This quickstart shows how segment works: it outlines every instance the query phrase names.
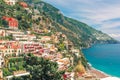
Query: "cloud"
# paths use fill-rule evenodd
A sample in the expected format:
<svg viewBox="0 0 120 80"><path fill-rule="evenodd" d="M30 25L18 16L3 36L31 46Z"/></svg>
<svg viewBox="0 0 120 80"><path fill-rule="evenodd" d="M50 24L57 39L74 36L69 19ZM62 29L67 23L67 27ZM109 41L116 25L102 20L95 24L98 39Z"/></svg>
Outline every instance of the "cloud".
<svg viewBox="0 0 120 80"><path fill-rule="evenodd" d="M95 11L93 10L92 12L92 10L87 14L89 15L85 15L92 20L99 21L100 22L108 20L115 18L120 18L120 5L119 7L115 6L117 7L114 6L112 7L105 8L105 11L103 8L98 10L99 11ZM90 12L90 16L89 14Z"/></svg>
<svg viewBox="0 0 120 80"><path fill-rule="evenodd" d="M112 21L114 22L107 22L106 24L106 21L103 25L102 23L100 29L108 29L119 28L120 26L120 21L116 22ZM98 27L98 29L99 29L99 28Z"/></svg>
<svg viewBox="0 0 120 80"><path fill-rule="evenodd" d="M109 34L110 36L115 38L116 40L120 40L120 34Z"/></svg>
<svg viewBox="0 0 120 80"><path fill-rule="evenodd" d="M111 34L120 34L120 7L119 3L120 5L120 0L45 0L45 1L50 3L58 8L62 11L64 15L71 17L86 23L90 25L99 30L101 30L106 33ZM115 36L112 37L116 38Z"/></svg>
<svg viewBox="0 0 120 80"><path fill-rule="evenodd" d="M120 34L108 34L112 37L120 38Z"/></svg>

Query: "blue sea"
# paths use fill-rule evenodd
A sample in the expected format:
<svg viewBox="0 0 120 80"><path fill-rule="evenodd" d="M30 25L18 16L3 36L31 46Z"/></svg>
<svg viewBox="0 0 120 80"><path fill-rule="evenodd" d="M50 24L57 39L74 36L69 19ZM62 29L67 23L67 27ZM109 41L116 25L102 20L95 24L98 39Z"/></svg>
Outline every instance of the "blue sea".
<svg viewBox="0 0 120 80"><path fill-rule="evenodd" d="M92 65L93 67L102 71L112 76L120 77L120 44L100 44L98 45L94 45L91 47L87 49L83 49L82 51L87 59Z"/></svg>

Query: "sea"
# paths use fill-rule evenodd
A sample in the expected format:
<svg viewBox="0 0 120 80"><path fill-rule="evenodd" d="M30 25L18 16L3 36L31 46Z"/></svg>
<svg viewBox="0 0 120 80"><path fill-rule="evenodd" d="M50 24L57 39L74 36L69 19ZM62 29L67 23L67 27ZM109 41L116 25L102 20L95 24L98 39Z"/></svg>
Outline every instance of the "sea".
<svg viewBox="0 0 120 80"><path fill-rule="evenodd" d="M86 57L90 64L92 64L93 67L99 70L104 72L109 75L116 77L119 77L120 79L120 44L97 44L90 47L91 48L83 49L82 51L85 57Z"/></svg>

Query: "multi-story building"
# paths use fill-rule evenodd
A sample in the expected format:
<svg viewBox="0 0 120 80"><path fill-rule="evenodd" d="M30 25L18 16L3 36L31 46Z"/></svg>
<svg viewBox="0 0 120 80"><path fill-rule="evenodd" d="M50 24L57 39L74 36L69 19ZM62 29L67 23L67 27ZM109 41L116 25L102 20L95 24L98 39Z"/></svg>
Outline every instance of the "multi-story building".
<svg viewBox="0 0 120 80"><path fill-rule="evenodd" d="M4 0L6 4L11 5L15 5L17 1L18 0Z"/></svg>
<svg viewBox="0 0 120 80"><path fill-rule="evenodd" d="M3 80L3 73L1 69L0 70L0 80Z"/></svg>
<svg viewBox="0 0 120 80"><path fill-rule="evenodd" d="M1 69L4 64L4 60L3 55L4 54L0 53L0 67Z"/></svg>
<svg viewBox="0 0 120 80"><path fill-rule="evenodd" d="M18 20L14 18L10 17L3 16L2 19L8 22L8 25L10 29L18 29Z"/></svg>
<svg viewBox="0 0 120 80"><path fill-rule="evenodd" d="M3 36L1 37L5 36L5 30L0 30L0 36Z"/></svg>
<svg viewBox="0 0 120 80"><path fill-rule="evenodd" d="M14 54L17 55L21 54L21 44L20 46L19 42L13 41L0 41L0 53L3 53L1 54L8 55L6 54L10 55Z"/></svg>
<svg viewBox="0 0 120 80"><path fill-rule="evenodd" d="M43 52L43 47L41 43L34 42L30 42L26 41L28 42L21 42L22 46L22 49L23 53L34 53L32 54Z"/></svg>
<svg viewBox="0 0 120 80"><path fill-rule="evenodd" d="M44 42L45 43L50 41L51 39L51 37L49 36L42 36L41 38L41 42Z"/></svg>
<svg viewBox="0 0 120 80"><path fill-rule="evenodd" d="M28 8L28 4L24 2L19 2L20 5L25 8Z"/></svg>
<svg viewBox="0 0 120 80"><path fill-rule="evenodd" d="M36 36L35 35L31 35L19 34L13 34L13 39L19 41L29 41L36 40Z"/></svg>

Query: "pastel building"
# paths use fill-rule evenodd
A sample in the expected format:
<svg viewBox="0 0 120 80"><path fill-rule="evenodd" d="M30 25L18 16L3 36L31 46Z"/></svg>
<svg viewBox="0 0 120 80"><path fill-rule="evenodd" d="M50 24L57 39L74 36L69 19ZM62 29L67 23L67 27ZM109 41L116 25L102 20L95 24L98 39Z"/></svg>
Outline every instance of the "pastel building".
<svg viewBox="0 0 120 80"><path fill-rule="evenodd" d="M19 42L13 41L0 41L0 53L4 54L3 53L5 54L3 55L8 55L6 54L10 55L14 54L17 55L21 54L22 49L21 51L21 44L20 46Z"/></svg>
<svg viewBox="0 0 120 80"><path fill-rule="evenodd" d="M5 30L0 30L0 36L3 36L1 37L5 36Z"/></svg>
<svg viewBox="0 0 120 80"><path fill-rule="evenodd" d="M17 1L18 0L4 0L6 4L11 5L15 5Z"/></svg>
<svg viewBox="0 0 120 80"><path fill-rule="evenodd" d="M21 42L22 46L22 49L23 53L41 53L39 52L43 53L43 48L42 44L35 42Z"/></svg>
<svg viewBox="0 0 120 80"><path fill-rule="evenodd" d="M20 5L24 8L28 8L28 4L24 2L19 2Z"/></svg>
<svg viewBox="0 0 120 80"><path fill-rule="evenodd" d="M0 70L0 80L3 80L3 73L1 69Z"/></svg>
<svg viewBox="0 0 120 80"><path fill-rule="evenodd" d="M18 34L13 34L13 39L19 41L31 41L36 39L36 36L34 35L30 35Z"/></svg>
<svg viewBox="0 0 120 80"><path fill-rule="evenodd" d="M4 54L0 53L0 67L1 69L4 64L4 60L3 55Z"/></svg>
<svg viewBox="0 0 120 80"><path fill-rule="evenodd" d="M51 40L51 37L49 36L42 36L41 38L41 42L44 42L45 43Z"/></svg>
<svg viewBox="0 0 120 80"><path fill-rule="evenodd" d="M3 16L2 19L8 22L8 25L10 29L18 29L18 20L15 19L15 18Z"/></svg>

